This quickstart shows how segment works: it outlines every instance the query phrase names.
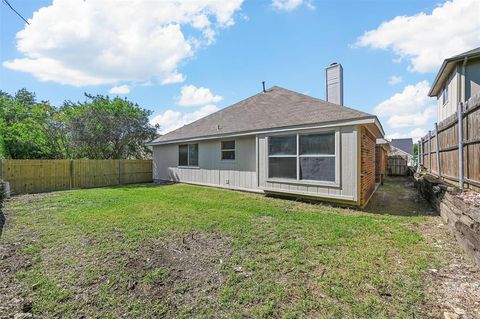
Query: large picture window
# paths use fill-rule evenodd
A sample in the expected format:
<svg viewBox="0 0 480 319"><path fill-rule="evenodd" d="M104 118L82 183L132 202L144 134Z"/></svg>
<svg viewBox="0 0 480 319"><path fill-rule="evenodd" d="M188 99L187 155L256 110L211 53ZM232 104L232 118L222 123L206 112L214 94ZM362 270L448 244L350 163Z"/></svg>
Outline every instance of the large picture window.
<svg viewBox="0 0 480 319"><path fill-rule="evenodd" d="M198 144L181 144L183 145L179 145L179 156L178 165L181 166L198 166Z"/></svg>
<svg viewBox="0 0 480 319"><path fill-rule="evenodd" d="M235 160L235 140L231 140L229 141L222 141L221 144L221 159L224 160Z"/></svg>
<svg viewBox="0 0 480 319"><path fill-rule="evenodd" d="M336 153L335 132L323 133L301 134L279 136L272 136L268 138L268 178L281 178L301 180L319 181L332 182L336 182Z"/></svg>

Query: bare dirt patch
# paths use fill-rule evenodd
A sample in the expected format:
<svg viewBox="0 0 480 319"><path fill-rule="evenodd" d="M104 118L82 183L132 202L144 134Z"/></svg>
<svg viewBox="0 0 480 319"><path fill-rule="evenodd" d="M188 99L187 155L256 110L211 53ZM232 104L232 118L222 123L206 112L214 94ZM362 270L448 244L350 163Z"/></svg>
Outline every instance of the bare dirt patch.
<svg viewBox="0 0 480 319"><path fill-rule="evenodd" d="M364 210L371 213L375 213L395 215L411 216L424 215L438 215L431 206L414 187L414 183L412 177L386 177L383 185L380 185Z"/></svg>
<svg viewBox="0 0 480 319"><path fill-rule="evenodd" d="M195 314L197 310L215 307L219 291L224 281L222 270L227 264L232 255L231 240L217 233L195 233L171 235L167 238L151 238L140 241L137 245L124 245L122 249L117 249L126 238L120 232L108 240L117 248L100 254L89 249L104 245L105 242L92 240L86 237L78 237L75 244L58 245L44 249L40 263L44 270L43 275L49 278L61 289L65 289L67 301L78 307L77 313L82 317L126 316L136 304L142 304L147 310L145 316L170 318L182 313ZM40 293L49 288L40 286L22 286L15 276L16 271L32 269L32 262L21 252L22 246L1 242L0 249L0 296L6 296L6 302L0 304L0 318L9 318L25 312L31 312L35 315L42 314L55 317L57 314L36 304ZM107 304L108 300L101 299L106 291L117 300L115 304Z"/></svg>
<svg viewBox="0 0 480 319"><path fill-rule="evenodd" d="M15 196L13 196L11 200L15 200L17 203L24 204L29 204L43 199L61 196L60 194L54 193L38 193L36 194L26 194Z"/></svg>
<svg viewBox="0 0 480 319"><path fill-rule="evenodd" d="M147 241L142 246L142 250L130 257L126 267L134 273L144 274L141 282L137 282L135 278L130 278L130 291L135 294L145 294L159 298L165 299L166 303L174 308L180 308L185 304L193 305L198 304L200 297L215 298L216 291L222 284L224 279L221 270L223 264L231 257L232 251L229 244L229 240L217 234L192 233L184 236L170 238L167 242L162 244L155 241ZM137 283L141 287L136 287Z"/></svg>
<svg viewBox="0 0 480 319"><path fill-rule="evenodd" d="M422 225L418 231L423 234L426 240L437 249L441 251L442 260L439 267L428 271L426 275L427 291L430 297L430 302L427 306L430 315L435 318L458 318L467 319L480 318L480 270L465 254L458 245L453 235L449 233L447 226L443 224L441 217L433 217L431 221Z"/></svg>
<svg viewBox="0 0 480 319"><path fill-rule="evenodd" d="M0 295L1 299L0 308L0 318L8 318L16 313L28 312L31 307L31 301L22 297L21 295L22 287L15 277L15 273L22 270L27 270L32 267L32 261L26 256L19 251L23 247L19 244L14 244L5 242L0 240ZM5 313L5 317L1 315Z"/></svg>

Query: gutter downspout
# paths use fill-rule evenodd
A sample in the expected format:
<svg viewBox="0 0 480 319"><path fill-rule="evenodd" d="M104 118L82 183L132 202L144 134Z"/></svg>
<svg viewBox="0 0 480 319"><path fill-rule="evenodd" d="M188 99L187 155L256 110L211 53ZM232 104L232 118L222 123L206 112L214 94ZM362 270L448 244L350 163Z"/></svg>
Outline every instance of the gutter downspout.
<svg viewBox="0 0 480 319"><path fill-rule="evenodd" d="M459 187L462 191L464 188L464 184L463 163L463 104L461 101L458 105L457 113L458 121L458 171Z"/></svg>
<svg viewBox="0 0 480 319"><path fill-rule="evenodd" d="M466 66L468 59L467 55L464 59L462 67L462 75L460 88L461 92L461 102L465 103L466 101Z"/></svg>

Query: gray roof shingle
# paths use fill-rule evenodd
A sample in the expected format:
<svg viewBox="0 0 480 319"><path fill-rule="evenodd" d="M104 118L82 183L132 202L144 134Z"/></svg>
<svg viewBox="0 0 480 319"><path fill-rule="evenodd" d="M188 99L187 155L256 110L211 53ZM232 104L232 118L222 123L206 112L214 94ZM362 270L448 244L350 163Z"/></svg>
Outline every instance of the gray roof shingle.
<svg viewBox="0 0 480 319"><path fill-rule="evenodd" d="M150 144L161 143L171 141L219 135L239 133L300 125L323 123L338 121L368 118L376 118L375 116L361 111L331 103L276 86L274 86L264 93L262 92L234 104L157 138Z"/></svg>

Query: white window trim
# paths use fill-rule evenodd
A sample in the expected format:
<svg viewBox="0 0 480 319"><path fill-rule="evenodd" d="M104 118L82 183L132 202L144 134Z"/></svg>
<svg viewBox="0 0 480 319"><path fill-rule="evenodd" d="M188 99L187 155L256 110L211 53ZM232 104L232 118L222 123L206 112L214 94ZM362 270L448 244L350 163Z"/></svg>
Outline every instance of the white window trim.
<svg viewBox="0 0 480 319"><path fill-rule="evenodd" d="M199 168L199 165L190 165L190 145L194 145L196 144L198 149L197 152L197 162L199 162L199 143L181 143L183 144L178 144L178 153L179 151L180 146L187 145L187 165L180 165L179 163L180 159L178 157L177 166L177 167L182 168ZM179 153L178 154L179 156Z"/></svg>
<svg viewBox="0 0 480 319"><path fill-rule="evenodd" d="M231 162L235 162L237 158L237 154L236 149L237 143L235 139L227 139L229 140L224 140L220 141L220 160L223 161ZM223 159L223 155L222 157L224 151L233 151L235 155L235 158L233 159ZM228 141L233 141L235 145L235 148L233 149L223 149L222 147L222 143L225 142L230 142Z"/></svg>
<svg viewBox="0 0 480 319"><path fill-rule="evenodd" d="M340 150L340 129L334 129L336 130L328 129L318 129L302 131L289 134L284 132L273 134L266 136L266 152L267 156L266 163L266 181L268 182L303 185L321 186L334 187L340 187L341 164L340 157L341 157ZM332 182L328 181L323 181L300 179L300 164L299 157L335 157L335 181ZM335 149L335 154L325 154L303 155L299 155L299 139L301 135L315 134L313 133L334 133ZM269 177L269 157L292 157L296 158L296 179L284 178L274 178ZM288 136L290 135L296 135L297 143L296 142L297 149L295 155L269 155L269 137L274 136Z"/></svg>

